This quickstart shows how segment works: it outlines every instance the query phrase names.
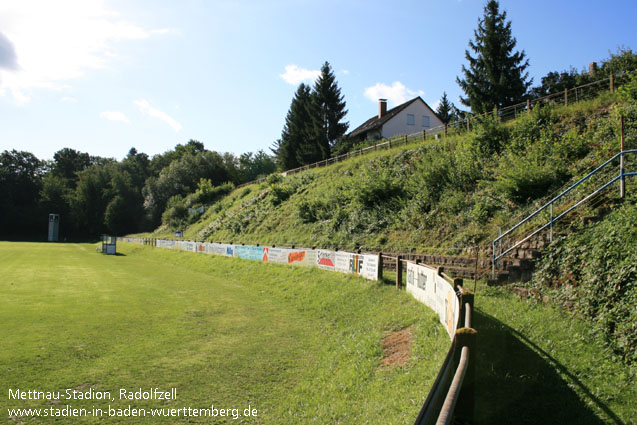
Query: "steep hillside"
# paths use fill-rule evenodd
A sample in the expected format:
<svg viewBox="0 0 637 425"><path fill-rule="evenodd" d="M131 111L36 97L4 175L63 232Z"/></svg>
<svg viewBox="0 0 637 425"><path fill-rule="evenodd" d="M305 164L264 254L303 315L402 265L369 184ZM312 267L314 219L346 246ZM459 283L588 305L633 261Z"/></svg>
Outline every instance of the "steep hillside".
<svg viewBox="0 0 637 425"><path fill-rule="evenodd" d="M634 147L637 133L637 109L633 102L624 103L615 95L609 94L589 102L566 108L547 105L506 124L492 118L474 123L472 131L376 152L322 168L310 170L286 177L272 175L263 183L236 189L205 208L201 216L194 215L163 225L152 234L156 237L170 237L175 230L184 230L184 239L253 244L298 245L370 250L427 252L436 249L452 252L477 245L487 246L499 227L506 227L565 185L576 180L619 150L619 112L625 114L625 131L629 147ZM187 206L197 207L201 205L186 199Z"/></svg>

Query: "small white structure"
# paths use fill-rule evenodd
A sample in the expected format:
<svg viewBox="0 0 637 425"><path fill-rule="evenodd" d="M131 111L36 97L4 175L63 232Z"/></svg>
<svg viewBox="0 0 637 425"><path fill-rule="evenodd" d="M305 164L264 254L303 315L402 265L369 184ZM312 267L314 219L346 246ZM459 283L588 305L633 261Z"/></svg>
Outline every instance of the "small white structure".
<svg viewBox="0 0 637 425"><path fill-rule="evenodd" d="M399 135L408 135L425 131L435 127L442 126L443 123L437 115L422 98L417 97L387 111L387 99L379 99L379 111L378 115L371 118L351 132L348 136L353 139L364 140L375 140L383 138L389 138Z"/></svg>
<svg viewBox="0 0 637 425"><path fill-rule="evenodd" d="M50 242L57 242L59 239L59 223L60 219L59 214L49 214L48 240Z"/></svg>
<svg viewBox="0 0 637 425"><path fill-rule="evenodd" d="M103 234L101 238L102 240L102 244L101 253L105 254L114 255L116 254L116 242L117 238L114 236L104 235Z"/></svg>

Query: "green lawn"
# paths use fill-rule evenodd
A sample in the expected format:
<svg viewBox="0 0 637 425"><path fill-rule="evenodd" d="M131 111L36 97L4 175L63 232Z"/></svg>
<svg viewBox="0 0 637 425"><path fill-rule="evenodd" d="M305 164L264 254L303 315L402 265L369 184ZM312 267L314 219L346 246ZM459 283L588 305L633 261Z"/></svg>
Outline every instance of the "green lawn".
<svg viewBox="0 0 637 425"><path fill-rule="evenodd" d="M57 423L243 423L266 424L412 424L448 349L449 339L434 313L394 287L331 272L121 244L117 246L122 255L108 256L97 254L93 244L4 243L0 244L0 382L4 383L0 406L6 418L9 408L103 408L194 408L215 408L257 409L257 417L171 418L57 418ZM390 369L379 366L383 353L380 341L388 332L413 325L414 342L407 365ZM9 389L60 391L67 389L109 391L115 400L9 400ZM177 400L119 400L119 388L135 391L141 388L177 389ZM19 417L9 419L9 423L56 423L53 418L39 419Z"/></svg>
<svg viewBox="0 0 637 425"><path fill-rule="evenodd" d="M473 324L478 331L478 351L476 367L476 411L478 424L514 423L519 424L637 424L637 365L625 365L610 350L599 335L593 334L590 322L569 314L549 304L521 299L506 288L491 288L481 287L475 298L476 309Z"/></svg>

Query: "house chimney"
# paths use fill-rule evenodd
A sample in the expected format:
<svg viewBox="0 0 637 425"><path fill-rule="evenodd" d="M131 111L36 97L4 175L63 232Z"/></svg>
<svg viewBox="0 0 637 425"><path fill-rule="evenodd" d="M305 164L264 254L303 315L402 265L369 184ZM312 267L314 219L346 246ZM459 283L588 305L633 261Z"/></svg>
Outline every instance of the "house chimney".
<svg viewBox="0 0 637 425"><path fill-rule="evenodd" d="M593 76L597 71L598 67L596 62L590 62L589 65L589 75Z"/></svg>
<svg viewBox="0 0 637 425"><path fill-rule="evenodd" d="M379 99L379 110L378 117L379 119L383 117L387 112L387 100L385 99Z"/></svg>

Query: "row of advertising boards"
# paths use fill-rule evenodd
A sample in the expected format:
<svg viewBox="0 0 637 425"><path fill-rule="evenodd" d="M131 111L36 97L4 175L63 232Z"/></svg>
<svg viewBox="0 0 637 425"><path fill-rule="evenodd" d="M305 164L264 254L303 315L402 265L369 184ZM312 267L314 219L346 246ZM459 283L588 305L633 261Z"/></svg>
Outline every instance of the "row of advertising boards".
<svg viewBox="0 0 637 425"><path fill-rule="evenodd" d="M448 281L438 274L438 270L424 265L407 262L406 289L415 298L432 309L438 314L440 322L444 325L451 339L453 340L458 322L460 311L460 305L458 297L453 287Z"/></svg>
<svg viewBox="0 0 637 425"><path fill-rule="evenodd" d="M160 248L219 255L272 263L309 266L315 266L323 269L355 274L371 280L378 280L379 272L378 254L360 254L348 252L317 249L295 248L285 248L262 246L226 244L188 241L156 240L156 246ZM125 241L136 243L141 241L136 238L120 238Z"/></svg>
<svg viewBox="0 0 637 425"><path fill-rule="evenodd" d="M240 245L185 241L162 240L156 240L156 247L161 248L218 255L272 263L311 266L315 266L323 269L355 274L371 280L378 280L379 274L379 259L377 254L360 254L348 252L318 249L292 248L285 248L262 246ZM436 269L424 265L407 262L406 289L415 298L435 311L452 339L455 333L460 311L459 300L452 285L438 273ZM118 238L124 241L136 243L141 243L142 239L134 238Z"/></svg>

